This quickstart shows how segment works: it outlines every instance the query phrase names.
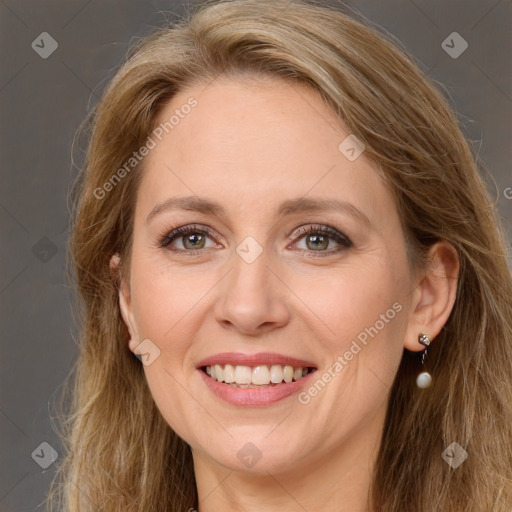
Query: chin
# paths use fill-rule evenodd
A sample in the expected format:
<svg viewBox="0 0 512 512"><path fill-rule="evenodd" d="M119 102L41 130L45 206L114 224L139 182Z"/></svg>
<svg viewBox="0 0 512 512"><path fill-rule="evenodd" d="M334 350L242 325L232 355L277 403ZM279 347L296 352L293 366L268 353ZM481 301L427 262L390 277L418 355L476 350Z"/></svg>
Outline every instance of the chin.
<svg viewBox="0 0 512 512"><path fill-rule="evenodd" d="M299 460L305 456L299 451L305 447L303 442L293 443L289 431L284 430L280 433L272 430L281 428L278 421L274 421L272 425L251 426L247 425L228 429L233 437L226 434L222 439L212 440L205 444L208 449L201 450L218 463L232 471L240 471L263 475L282 473L290 470L293 466L295 459ZM305 436L301 434L300 439L304 440ZM215 450L211 450L211 446L215 446Z"/></svg>

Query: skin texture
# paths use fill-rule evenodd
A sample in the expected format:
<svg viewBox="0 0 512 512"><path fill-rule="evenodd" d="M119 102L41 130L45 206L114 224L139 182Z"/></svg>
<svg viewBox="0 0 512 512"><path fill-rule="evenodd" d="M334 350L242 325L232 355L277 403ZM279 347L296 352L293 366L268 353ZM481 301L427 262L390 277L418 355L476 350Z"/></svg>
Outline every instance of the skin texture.
<svg viewBox="0 0 512 512"><path fill-rule="evenodd" d="M144 370L153 398L166 421L192 448L201 512L217 510L272 511L364 511L373 464L382 432L389 394L404 348L419 352L418 334L425 331L433 340L449 317L455 298L458 263L453 249L443 241L432 248L433 270L430 274L409 269L397 210L391 195L364 154L350 162L337 148L349 132L317 94L305 87L275 79L223 79L181 91L159 114L164 122L193 95L199 103L148 155L137 199L129 280L122 280L119 295L122 314L130 332L129 349L136 354L139 343L148 338L160 349L160 356ZM241 407L228 404L209 391L195 366L203 358L221 352L275 352L313 361L321 374L349 349L357 335L374 324L396 302L403 307L355 356L307 405L299 403L296 395L264 407ZM273 213L282 200L301 197L348 200L371 220L371 228L343 213L292 213L280 219ZM219 202L227 211L227 218L191 211L163 210L146 223L150 210L168 198L195 195ZM192 224L211 228L216 235L198 243L181 234L171 244L180 254L159 246L160 240L174 228ZM297 227L330 225L351 240L353 247L345 248L329 237L329 245L315 242L313 235L296 234ZM250 265L235 250L247 236L253 236L264 252ZM236 454L249 441L261 452L261 459L249 469ZM111 262L112 271L118 270L119 258L114 256ZM195 245L204 253L186 256Z"/></svg>

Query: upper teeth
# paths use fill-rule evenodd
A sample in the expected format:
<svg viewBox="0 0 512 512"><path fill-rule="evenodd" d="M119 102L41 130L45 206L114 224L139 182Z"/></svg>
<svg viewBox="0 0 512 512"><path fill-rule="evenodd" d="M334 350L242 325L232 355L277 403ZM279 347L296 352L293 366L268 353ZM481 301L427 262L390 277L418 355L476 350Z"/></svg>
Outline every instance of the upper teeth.
<svg viewBox="0 0 512 512"><path fill-rule="evenodd" d="M294 380L296 381L308 374L308 367L298 367L275 365L269 366L265 365L253 367L245 366L234 366L229 364L223 365L216 364L211 366L206 366L206 372L211 378L220 382L242 384L267 385L271 383L277 384L282 382L283 380L288 383Z"/></svg>

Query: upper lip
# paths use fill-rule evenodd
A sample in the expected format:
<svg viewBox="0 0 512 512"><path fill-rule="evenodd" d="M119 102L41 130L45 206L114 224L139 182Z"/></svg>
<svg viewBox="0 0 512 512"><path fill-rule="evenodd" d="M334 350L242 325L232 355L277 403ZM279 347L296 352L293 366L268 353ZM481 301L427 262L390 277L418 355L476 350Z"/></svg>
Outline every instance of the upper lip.
<svg viewBox="0 0 512 512"><path fill-rule="evenodd" d="M315 364L309 361L292 357L286 355L266 352L253 354L245 354L237 352L227 352L215 354L202 360L197 364L197 368L218 364L221 365L230 364L234 366L248 366L277 365L299 367L305 367L316 368Z"/></svg>

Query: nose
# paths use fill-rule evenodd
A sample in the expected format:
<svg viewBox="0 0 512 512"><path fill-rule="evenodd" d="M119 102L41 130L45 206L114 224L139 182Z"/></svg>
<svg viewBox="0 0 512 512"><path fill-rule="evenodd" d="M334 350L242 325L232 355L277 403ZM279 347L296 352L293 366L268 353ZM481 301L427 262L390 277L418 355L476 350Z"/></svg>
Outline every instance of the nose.
<svg viewBox="0 0 512 512"><path fill-rule="evenodd" d="M250 263L246 261L234 251L232 260L233 265L219 287L215 310L216 319L222 327L228 330L232 330L247 336L258 337L275 329L286 325L289 321L290 313L286 298L289 291L278 271L270 267L274 267L264 251L258 258Z"/></svg>

